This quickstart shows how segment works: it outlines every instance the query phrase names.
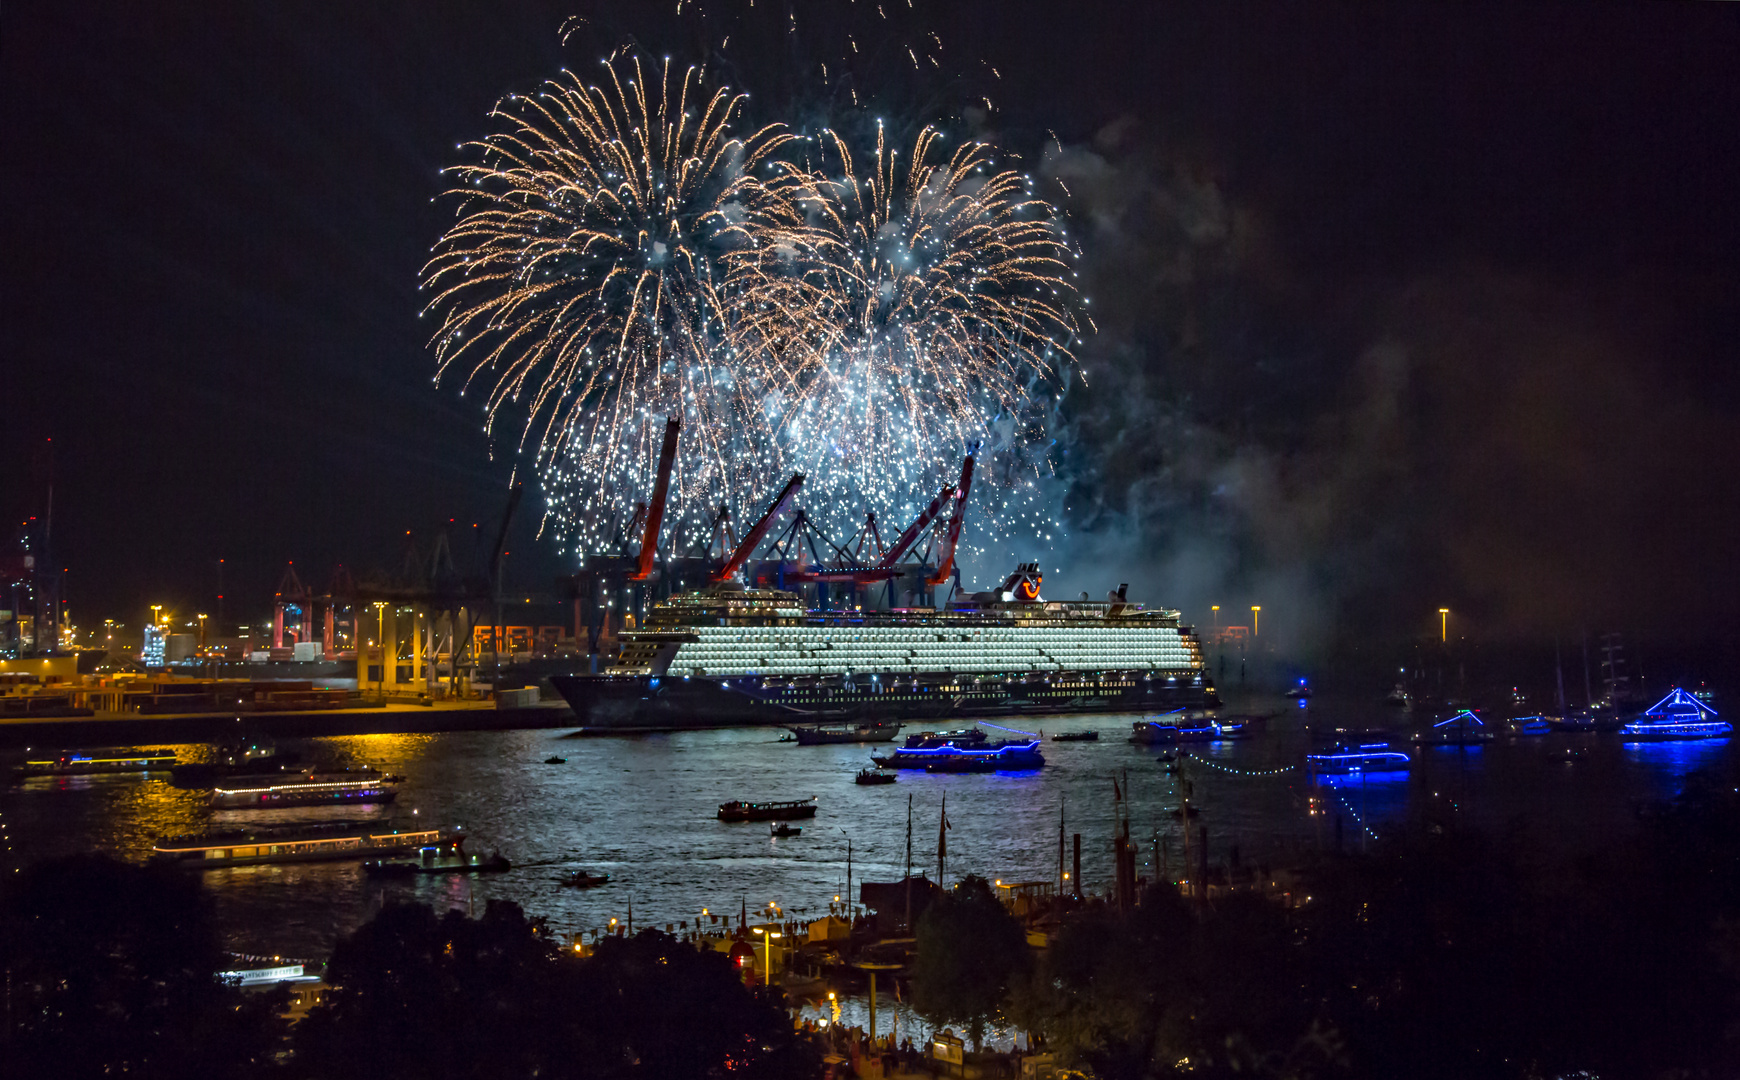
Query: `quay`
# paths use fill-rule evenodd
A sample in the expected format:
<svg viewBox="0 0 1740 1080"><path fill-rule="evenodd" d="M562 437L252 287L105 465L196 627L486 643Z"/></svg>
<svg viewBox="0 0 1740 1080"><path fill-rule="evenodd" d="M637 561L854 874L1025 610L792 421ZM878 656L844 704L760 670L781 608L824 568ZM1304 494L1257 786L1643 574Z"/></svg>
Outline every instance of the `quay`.
<svg viewBox="0 0 1740 1080"><path fill-rule="evenodd" d="M0 716L0 748L52 745L58 748L98 746L215 742L234 734L239 720L273 738L288 738L372 734L420 734L457 731L479 731L571 727L575 722L573 711L561 702L514 704L492 701L421 701L390 698L383 702L366 702L313 710L197 712L148 714L94 711L86 715L62 716L27 715Z"/></svg>

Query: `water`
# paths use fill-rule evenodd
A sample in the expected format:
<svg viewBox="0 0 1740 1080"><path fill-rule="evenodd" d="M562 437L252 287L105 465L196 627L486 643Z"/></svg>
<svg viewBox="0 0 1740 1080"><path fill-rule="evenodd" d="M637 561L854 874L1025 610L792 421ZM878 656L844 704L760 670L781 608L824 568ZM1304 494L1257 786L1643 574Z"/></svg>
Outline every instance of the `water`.
<svg viewBox="0 0 1740 1080"><path fill-rule="evenodd" d="M694 921L703 913L755 916L773 902L789 917L815 916L844 891L850 839L853 882L897 880L905 870L908 798L913 802L913 868L935 875L940 810L947 795L949 877L975 872L991 879L1053 881L1057 875L1059 805L1067 832L1083 834L1083 887L1099 894L1110 888L1115 776L1148 874L1158 837L1173 876L1181 872L1180 780L1189 780L1217 863L1237 844L1242 861L1283 867L1334 841L1337 814L1348 848L1385 832L1404 814L1426 807L1496 830L1523 823L1546 852L1567 854L1609 843L1634 825L1639 805L1677 793L1687 771L1721 763L1732 753L1728 742L1627 745L1611 734L1508 739L1478 749L1415 749L1415 769L1401 780L1320 788L1296 767L1310 743L1305 720L1334 706L1271 699L1239 702L1240 711L1281 710L1265 735L1194 749L1203 760L1172 776L1155 760L1161 751L1125 742L1132 715L1033 720L1049 733L1092 727L1102 732L1098 743L1045 743L1046 768L1020 774L934 775L904 771L895 785L862 788L852 782L870 747L782 745L774 728L572 740L549 730L343 737L286 742L314 760L371 764L408 778L388 816L401 822L464 824L474 854L498 849L516 864L507 874L370 880L355 862L249 867L204 872L230 949L248 953L322 958L338 938L368 919L383 900L408 899L479 912L488 898L510 898L563 934L600 928L633 915L636 928ZM157 836L267 820L257 814L213 813L201 791L182 791L153 776L35 778L0 790L0 820L8 825L13 863L93 849L142 860ZM821 808L797 838L771 839L764 824L723 825L713 818L718 803L734 798L801 798L812 794ZM578 867L612 875L612 884L584 892L560 886L560 877ZM176 747L185 759L207 756L205 747ZM303 810L270 812L296 821L317 815ZM1566 747L1582 747L1587 756L1566 765ZM568 758L565 765L542 764L552 753Z"/></svg>

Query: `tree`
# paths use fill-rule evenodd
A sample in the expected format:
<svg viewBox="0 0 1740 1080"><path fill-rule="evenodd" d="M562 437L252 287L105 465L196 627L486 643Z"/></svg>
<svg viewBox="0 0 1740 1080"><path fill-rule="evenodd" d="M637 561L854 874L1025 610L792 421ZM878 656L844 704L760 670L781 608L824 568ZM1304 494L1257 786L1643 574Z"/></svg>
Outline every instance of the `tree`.
<svg viewBox="0 0 1740 1080"><path fill-rule="evenodd" d="M1002 1012L1012 989L1031 969L1032 958L1023 926L1002 906L983 879L969 875L951 891L936 897L916 927L916 958L912 971L913 1006L934 1024L960 1024L967 1029L976 1050L982 1048L985 1027Z"/></svg>
<svg viewBox="0 0 1740 1080"><path fill-rule="evenodd" d="M125 1075L140 1077L253 1077L271 1065L283 1033L283 993L245 993L218 980L227 965L200 880L172 867L128 865L104 856L76 856L39 863L13 878L0 905L0 947L9 993L4 1059L9 1073L46 1076Z"/></svg>
<svg viewBox="0 0 1740 1080"><path fill-rule="evenodd" d="M359 1060L385 1078L585 1077L606 1078L729 1076L773 1080L813 1075L819 1065L812 1048L798 1037L776 994L747 991L724 955L700 951L657 931L603 942L594 956L582 959L552 943L541 924L510 903L492 900L479 920L415 905L391 906L337 947L327 977L335 987L327 1003L313 1010L296 1031L297 1069L306 1076L335 1080L353 1075Z"/></svg>

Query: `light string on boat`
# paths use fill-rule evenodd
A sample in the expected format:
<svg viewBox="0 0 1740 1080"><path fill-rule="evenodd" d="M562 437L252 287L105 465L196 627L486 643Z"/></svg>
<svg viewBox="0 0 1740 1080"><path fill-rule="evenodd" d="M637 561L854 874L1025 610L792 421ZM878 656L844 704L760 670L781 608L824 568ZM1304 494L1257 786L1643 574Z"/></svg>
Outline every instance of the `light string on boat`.
<svg viewBox="0 0 1740 1080"><path fill-rule="evenodd" d="M1004 727L982 720L977 722L982 726L989 727L999 730L1012 733L1025 735L1036 740L1039 737L1037 733Z"/></svg>

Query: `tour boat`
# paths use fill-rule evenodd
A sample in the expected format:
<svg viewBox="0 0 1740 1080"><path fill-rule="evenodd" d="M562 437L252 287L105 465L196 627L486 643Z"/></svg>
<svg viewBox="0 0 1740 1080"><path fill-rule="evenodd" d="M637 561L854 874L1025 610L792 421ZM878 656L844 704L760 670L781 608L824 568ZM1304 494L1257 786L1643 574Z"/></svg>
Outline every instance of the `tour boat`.
<svg viewBox="0 0 1740 1080"><path fill-rule="evenodd" d="M1019 740L990 741L984 732L974 729L949 732L926 732L908 737L902 746L886 754L872 756L872 761L881 768L916 769L940 772L1004 771L1036 769L1045 765L1038 737L1031 733L998 728L1027 737Z"/></svg>
<svg viewBox="0 0 1740 1080"><path fill-rule="evenodd" d="M459 854L465 835L460 828L437 828L408 830L368 828L355 825L338 824L322 826L230 831L162 838L152 846L156 858L189 868L204 869L265 864L364 859L386 855L400 855L429 847L446 854Z"/></svg>
<svg viewBox="0 0 1740 1080"><path fill-rule="evenodd" d="M396 797L398 779L370 770L365 772L317 773L302 774L292 779L275 777L238 778L229 785L213 789L210 804L215 809L240 810L273 809L288 807L334 805L370 805L391 803Z"/></svg>
<svg viewBox="0 0 1740 1080"><path fill-rule="evenodd" d="M1314 773L1337 775L1368 775L1406 771L1411 768L1411 758L1406 752L1393 750L1386 741L1339 748L1323 753L1308 753L1306 757L1307 765Z"/></svg>
<svg viewBox="0 0 1740 1080"><path fill-rule="evenodd" d="M800 800L757 802L746 802L735 800L720 805L717 814L718 820L725 822L765 821L803 819L815 816L818 808L814 796Z"/></svg>
<svg viewBox="0 0 1740 1080"><path fill-rule="evenodd" d="M27 760L17 771L19 777L128 773L169 770L176 764L176 754L170 750L125 750L79 752L64 751L52 758Z"/></svg>
<svg viewBox="0 0 1740 1080"><path fill-rule="evenodd" d="M1731 734L1734 725L1719 719L1716 710L1698 696L1677 687L1637 719L1621 728L1625 741L1687 740L1723 738Z"/></svg>

